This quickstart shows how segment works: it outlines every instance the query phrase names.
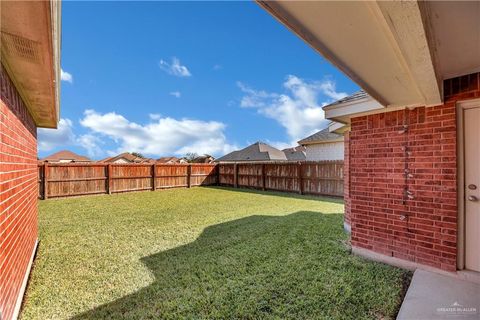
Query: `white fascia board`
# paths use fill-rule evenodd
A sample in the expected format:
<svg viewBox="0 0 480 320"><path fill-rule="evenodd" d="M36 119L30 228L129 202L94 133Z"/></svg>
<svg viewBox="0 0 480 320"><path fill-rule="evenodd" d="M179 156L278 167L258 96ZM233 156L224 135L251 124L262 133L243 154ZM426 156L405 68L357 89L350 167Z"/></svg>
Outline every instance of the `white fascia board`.
<svg viewBox="0 0 480 320"><path fill-rule="evenodd" d="M332 121L329 125L329 132L338 133L338 134L342 134L348 129L348 125L340 122Z"/></svg>
<svg viewBox="0 0 480 320"><path fill-rule="evenodd" d="M325 114L325 118L346 124L345 119L348 119L352 117L352 115L375 111L382 111L387 109L378 102L372 98L368 97L360 100L352 101L344 103L327 106L323 108ZM336 120L341 118L341 121Z"/></svg>
<svg viewBox="0 0 480 320"><path fill-rule="evenodd" d="M51 19L51 26L53 53L54 80L55 90L55 105L57 128L60 117L60 98L61 76L61 32L61 1L50 1Z"/></svg>
<svg viewBox="0 0 480 320"><path fill-rule="evenodd" d="M344 138L342 135L342 137L337 139L331 140L317 140L305 142L304 142L300 145L305 146L309 145L324 144L333 143L344 142Z"/></svg>

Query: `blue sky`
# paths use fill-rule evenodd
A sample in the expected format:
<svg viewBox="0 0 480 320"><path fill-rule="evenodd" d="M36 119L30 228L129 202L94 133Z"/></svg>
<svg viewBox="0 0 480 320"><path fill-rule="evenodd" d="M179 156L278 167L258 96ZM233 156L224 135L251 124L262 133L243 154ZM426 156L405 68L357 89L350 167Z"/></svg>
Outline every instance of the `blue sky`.
<svg viewBox="0 0 480 320"><path fill-rule="evenodd" d="M257 141L264 141L278 147L290 146L303 137L325 127L321 106L358 90L357 86L305 43L253 2L63 2L62 7L62 48L61 119L58 130L39 129L39 157L65 148L98 159L124 151L137 151L151 157L171 155L181 156L187 152L208 153L218 156Z"/></svg>

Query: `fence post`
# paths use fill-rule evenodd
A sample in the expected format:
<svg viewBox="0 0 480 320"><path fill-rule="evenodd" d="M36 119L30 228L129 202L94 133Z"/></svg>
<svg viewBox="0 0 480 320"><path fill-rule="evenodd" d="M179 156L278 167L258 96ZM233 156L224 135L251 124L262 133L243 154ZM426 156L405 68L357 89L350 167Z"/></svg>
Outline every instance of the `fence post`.
<svg viewBox="0 0 480 320"><path fill-rule="evenodd" d="M302 162L298 162L298 177L299 189L299 193L301 196L304 192L303 181L303 169Z"/></svg>
<svg viewBox="0 0 480 320"><path fill-rule="evenodd" d="M44 162L43 171L43 198L45 201L48 197L48 162L46 161Z"/></svg>
<svg viewBox="0 0 480 320"><path fill-rule="evenodd" d="M187 169L187 184L188 188L191 188L191 169L192 165L190 164L188 164Z"/></svg>
<svg viewBox="0 0 480 320"><path fill-rule="evenodd" d="M266 175L265 171L266 165L264 164L262 164L262 190L265 191L266 189Z"/></svg>
<svg viewBox="0 0 480 320"><path fill-rule="evenodd" d="M220 185L220 163L216 163L215 165L216 173L216 180L217 178L216 182L218 182L215 184Z"/></svg>
<svg viewBox="0 0 480 320"><path fill-rule="evenodd" d="M156 189L156 164L155 162L152 166L152 191L155 191Z"/></svg>
<svg viewBox="0 0 480 320"><path fill-rule="evenodd" d="M236 161L234 164L234 188L238 188L238 167Z"/></svg>
<svg viewBox="0 0 480 320"><path fill-rule="evenodd" d="M107 164L107 192L108 194L112 194L112 166L111 164Z"/></svg>

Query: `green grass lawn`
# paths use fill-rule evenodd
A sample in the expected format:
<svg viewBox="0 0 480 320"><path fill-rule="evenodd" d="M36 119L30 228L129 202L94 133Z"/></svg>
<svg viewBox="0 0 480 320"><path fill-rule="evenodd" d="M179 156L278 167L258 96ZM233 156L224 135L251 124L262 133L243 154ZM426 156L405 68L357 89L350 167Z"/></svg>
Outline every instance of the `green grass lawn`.
<svg viewBox="0 0 480 320"><path fill-rule="evenodd" d="M199 188L40 201L39 216L40 243L21 316L25 319L179 319L228 319L232 318L253 319L383 319L394 318L402 298L402 286L409 273L399 269L365 260L351 255L342 226L343 203L339 200L265 192L254 192L221 188Z"/></svg>

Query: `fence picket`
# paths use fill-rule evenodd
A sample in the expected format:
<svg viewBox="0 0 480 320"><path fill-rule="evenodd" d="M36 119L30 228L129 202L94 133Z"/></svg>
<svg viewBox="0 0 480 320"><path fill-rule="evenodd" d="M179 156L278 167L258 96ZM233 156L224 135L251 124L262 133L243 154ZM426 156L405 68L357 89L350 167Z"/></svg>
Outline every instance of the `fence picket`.
<svg viewBox="0 0 480 320"><path fill-rule="evenodd" d="M109 194L122 192L198 186L203 185L221 185L242 188L252 188L262 190L273 190L316 195L343 196L343 161L330 161L308 162L252 162L209 164L140 164L72 163L63 164L53 163L47 163L39 164L39 198L43 199L61 197L95 194Z"/></svg>

